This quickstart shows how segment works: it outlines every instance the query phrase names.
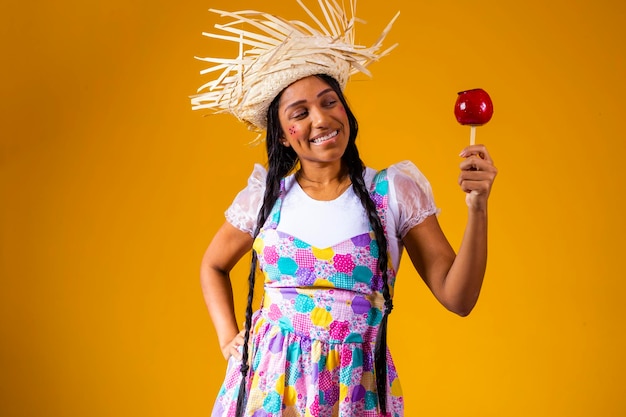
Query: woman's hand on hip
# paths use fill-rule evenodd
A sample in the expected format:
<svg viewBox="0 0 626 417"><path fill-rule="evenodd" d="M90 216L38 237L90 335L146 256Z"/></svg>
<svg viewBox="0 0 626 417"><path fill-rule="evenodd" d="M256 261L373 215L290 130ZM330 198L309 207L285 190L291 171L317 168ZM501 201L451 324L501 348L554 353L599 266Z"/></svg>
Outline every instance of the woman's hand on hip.
<svg viewBox="0 0 626 417"><path fill-rule="evenodd" d="M242 354L239 348L244 345L244 339L245 329L237 334L229 343L222 347L222 353L227 361L231 356L237 360L242 360Z"/></svg>

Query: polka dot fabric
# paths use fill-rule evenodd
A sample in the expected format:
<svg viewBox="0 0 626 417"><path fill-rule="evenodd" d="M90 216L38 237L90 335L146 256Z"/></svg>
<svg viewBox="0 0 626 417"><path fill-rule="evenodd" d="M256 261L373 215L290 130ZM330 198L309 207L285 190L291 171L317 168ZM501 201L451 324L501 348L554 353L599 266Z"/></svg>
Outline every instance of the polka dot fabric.
<svg viewBox="0 0 626 417"><path fill-rule="evenodd" d="M346 240L329 248L316 248L291 235L275 230L280 218L281 197L279 198L254 245L264 277L265 294L261 308L254 315L250 349L250 373L247 382L247 398L244 415L254 417L380 417L374 368L374 346L383 306L382 279L377 267L378 248L372 231ZM224 384L219 394L211 417L234 417L241 377L240 363L231 357ZM391 357L387 351L387 417L403 417L403 398L396 370ZM371 195L384 225L388 188L386 171L380 171L372 184ZM392 284L396 273L391 268L388 273Z"/></svg>

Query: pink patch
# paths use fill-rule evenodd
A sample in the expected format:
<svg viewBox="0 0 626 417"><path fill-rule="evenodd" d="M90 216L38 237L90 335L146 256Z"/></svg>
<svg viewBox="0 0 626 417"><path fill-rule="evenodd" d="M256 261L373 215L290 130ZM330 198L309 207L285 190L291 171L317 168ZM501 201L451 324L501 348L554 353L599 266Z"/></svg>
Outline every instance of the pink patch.
<svg viewBox="0 0 626 417"><path fill-rule="evenodd" d="M345 352L341 357L341 363L342 367L346 367L350 365L352 361L352 351L347 351L349 352Z"/></svg>
<svg viewBox="0 0 626 417"><path fill-rule="evenodd" d="M263 254L264 258L267 264L276 264L278 260L279 257L276 250L274 246L264 247Z"/></svg>
<svg viewBox="0 0 626 417"><path fill-rule="evenodd" d="M241 372L240 374L239 369L238 367L237 370L233 372L230 373L226 378L225 382L225 386L228 390L233 388L240 383Z"/></svg>
<svg viewBox="0 0 626 417"><path fill-rule="evenodd" d="M315 257L307 250L301 249L297 249L295 256L295 261L300 267L312 269L314 266Z"/></svg>
<svg viewBox="0 0 626 417"><path fill-rule="evenodd" d="M355 267L355 265L352 259L351 255L347 254L348 255L342 255L338 254L333 257L333 261L335 269L339 272L348 273L352 273Z"/></svg>
<svg viewBox="0 0 626 417"><path fill-rule="evenodd" d="M235 401L231 403L229 408L227 412L227 417L235 417L236 413L236 401Z"/></svg>
<svg viewBox="0 0 626 417"><path fill-rule="evenodd" d="M332 381L332 376L329 370L325 370L319 374L318 384L319 390L324 391L325 391L331 388L333 384Z"/></svg>
<svg viewBox="0 0 626 417"><path fill-rule="evenodd" d="M277 305L273 304L270 307L270 312L269 310L268 317L272 320L277 320L281 318L282 317L282 313Z"/></svg>
<svg viewBox="0 0 626 417"><path fill-rule="evenodd" d="M329 329L329 333L332 338L336 340L342 340L348 335L349 331L349 326L348 322L344 321L334 321L330 323Z"/></svg>
<svg viewBox="0 0 626 417"><path fill-rule="evenodd" d="M295 332L303 334L308 334L309 330L311 327L311 322L308 314L294 313L292 320L292 324Z"/></svg>
<svg viewBox="0 0 626 417"><path fill-rule="evenodd" d="M319 410L320 412L319 405L319 396L316 395L314 399L312 404L310 405L309 409L312 416L317 417L319 416Z"/></svg>

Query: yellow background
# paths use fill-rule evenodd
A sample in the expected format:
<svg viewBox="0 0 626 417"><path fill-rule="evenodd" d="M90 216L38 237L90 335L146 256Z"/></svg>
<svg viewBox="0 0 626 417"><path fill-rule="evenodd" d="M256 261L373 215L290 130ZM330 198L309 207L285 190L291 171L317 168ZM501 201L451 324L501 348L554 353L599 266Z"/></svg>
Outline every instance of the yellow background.
<svg viewBox="0 0 626 417"><path fill-rule="evenodd" d="M204 66L192 56L209 54L214 44L199 34L218 20L206 9L261 9L301 18L296 2L227 1L62 0L58 2L4 2L0 26L1 64L0 75L0 416L64 416L208 416L225 368L201 295L198 279L199 260L232 197L244 184L254 161L264 162L264 148L246 146L253 136L229 116L208 116L190 110L188 98L204 80L198 73ZM452 111L457 91L477 87L487 89L495 103L495 115L488 125L478 128L477 140L487 144L500 171L490 205L490 258L484 289L476 310L465 320L443 310L406 262L398 280L396 309L391 317L390 343L404 386L407 416L626 416L624 233L624 99L626 95L626 4L622 1L460 1L360 0L358 15L369 22L357 28L359 42L370 44L397 10L402 12L388 39L401 44L389 57L371 67L375 78L357 77L346 92L361 125L360 148L366 163L376 168L411 158L431 180L441 212L440 220L453 245L458 247L465 219L464 197L456 185L458 153L468 141L469 128L456 124ZM237 295L244 294L245 264L233 274ZM241 313L244 296L236 302Z"/></svg>

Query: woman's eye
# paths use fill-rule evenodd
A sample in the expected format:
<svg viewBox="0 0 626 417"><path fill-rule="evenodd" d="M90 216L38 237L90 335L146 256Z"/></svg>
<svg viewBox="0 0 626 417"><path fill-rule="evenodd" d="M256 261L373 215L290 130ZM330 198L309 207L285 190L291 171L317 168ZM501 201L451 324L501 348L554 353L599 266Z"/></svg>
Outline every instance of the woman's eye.
<svg viewBox="0 0 626 417"><path fill-rule="evenodd" d="M326 101L325 106L330 107L337 103L337 100L331 100L333 99Z"/></svg>
<svg viewBox="0 0 626 417"><path fill-rule="evenodd" d="M305 117L307 113L307 111L303 110L304 111L299 111L294 113L291 117L295 119L299 119Z"/></svg>

